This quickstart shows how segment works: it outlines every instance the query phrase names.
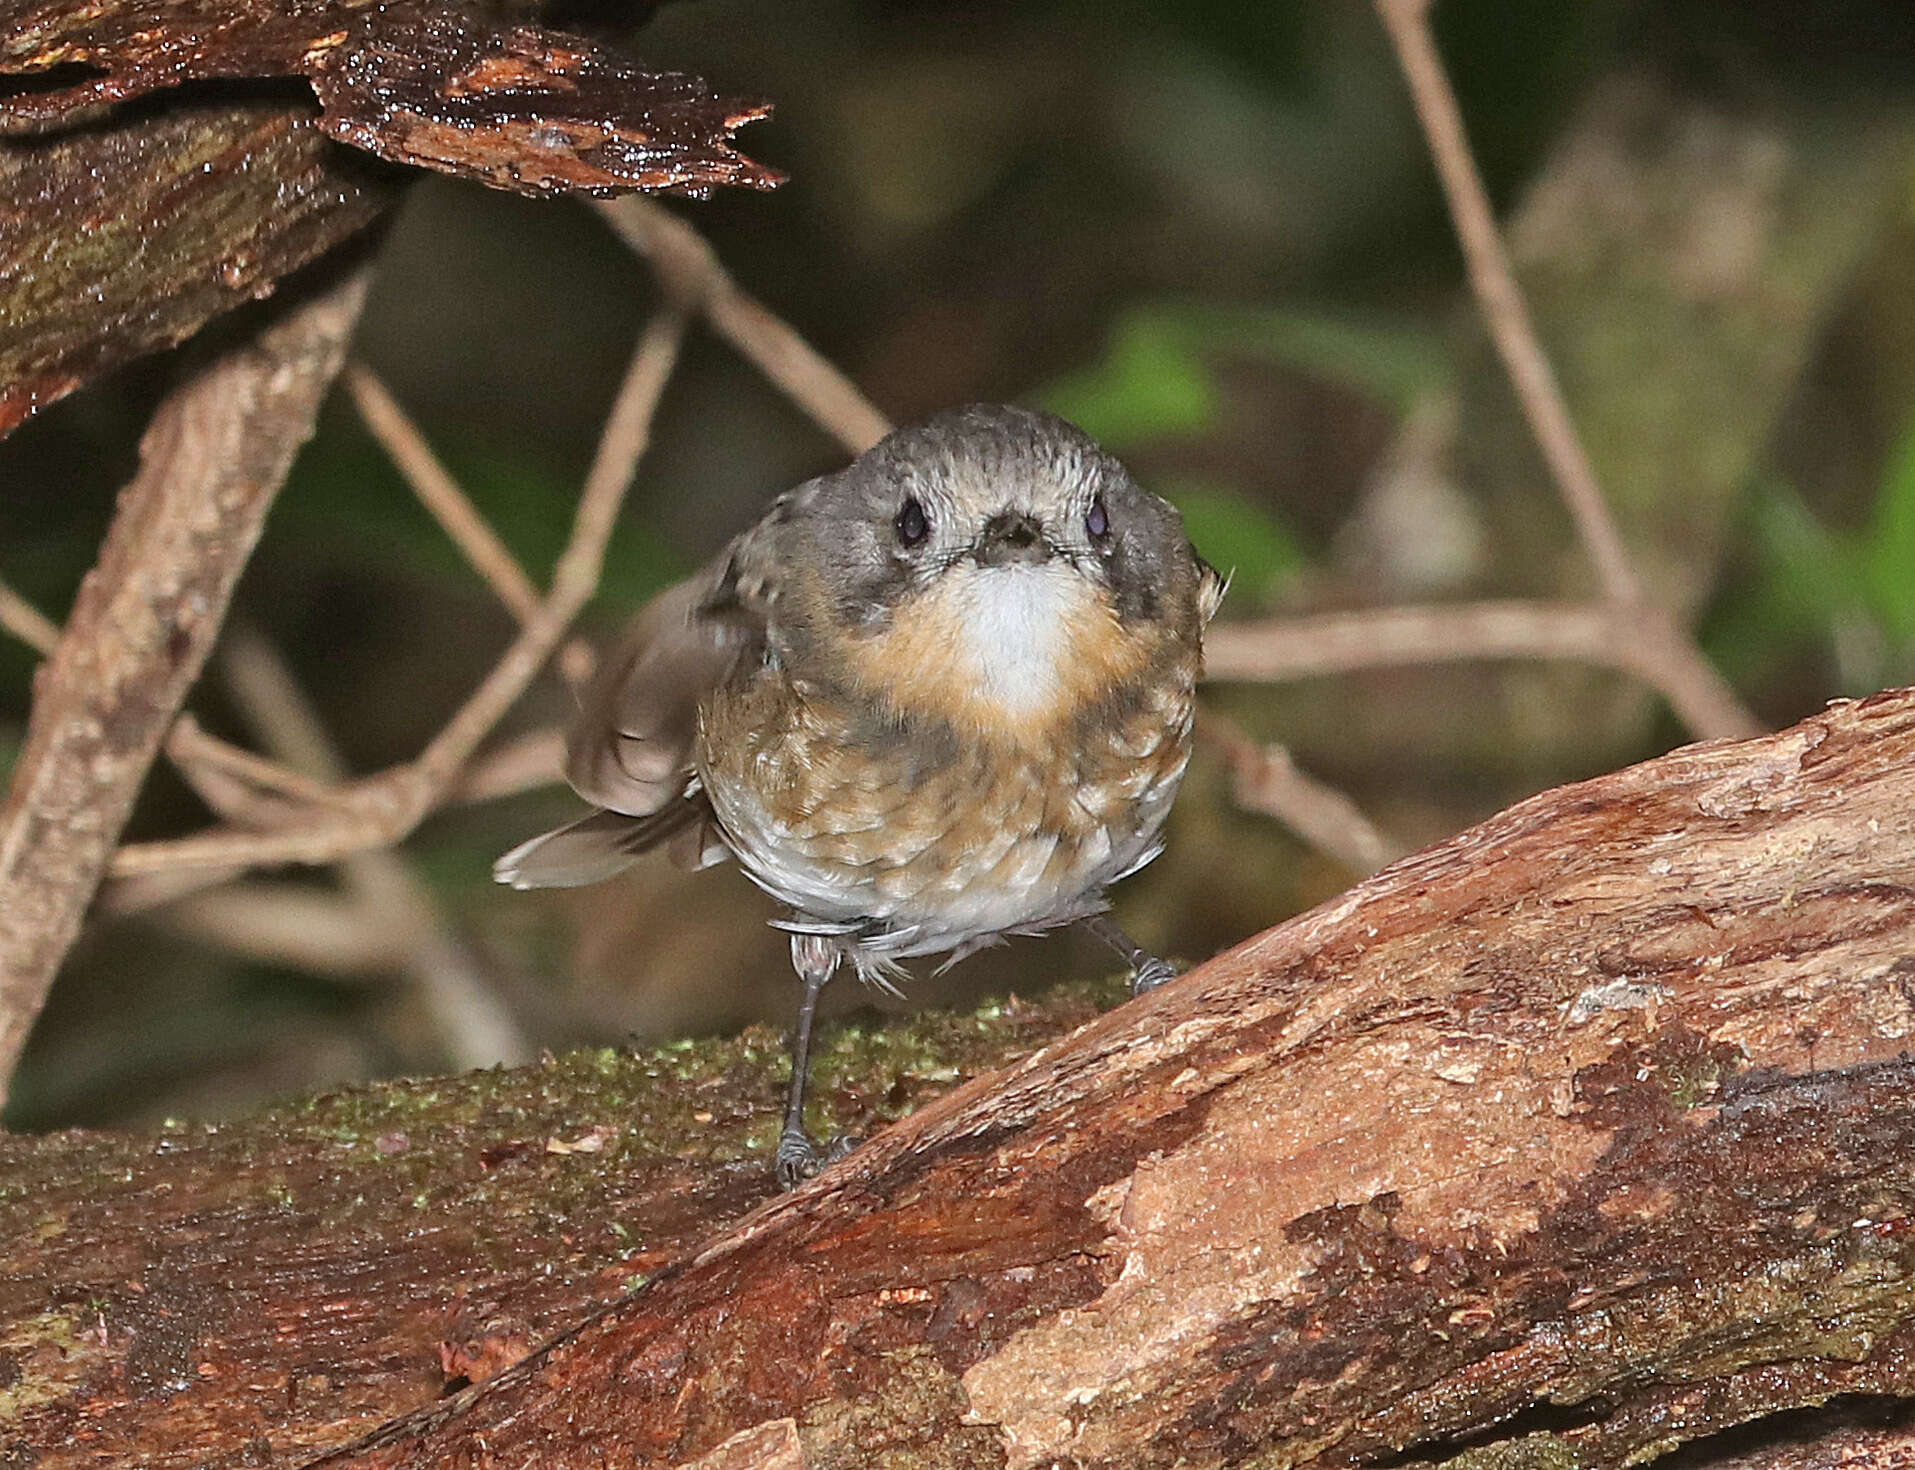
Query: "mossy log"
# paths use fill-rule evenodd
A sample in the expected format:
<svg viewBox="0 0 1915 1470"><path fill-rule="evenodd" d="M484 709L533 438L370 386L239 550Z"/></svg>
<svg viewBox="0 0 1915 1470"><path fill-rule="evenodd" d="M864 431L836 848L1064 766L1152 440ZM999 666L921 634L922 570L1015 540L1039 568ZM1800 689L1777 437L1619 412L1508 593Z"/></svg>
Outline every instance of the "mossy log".
<svg viewBox="0 0 1915 1470"><path fill-rule="evenodd" d="M1915 1065L1904 1052L1915 1014L1915 690L1839 705L1775 737L1698 747L1532 799L916 1111L793 1195L766 1199L762 1164L780 1063L768 1036L325 1098L234 1129L8 1141L0 1210L0 1455L31 1464L270 1465L386 1466L1371 1465L1442 1462L1619 1467L1722 1432L1723 1463L1820 1464L1909 1454L1892 1400L1915 1395ZM1031 1045L1092 1008L1081 992L1056 1004L850 1038L881 1083L837 1088L846 1110L906 1107L945 1076Z"/></svg>

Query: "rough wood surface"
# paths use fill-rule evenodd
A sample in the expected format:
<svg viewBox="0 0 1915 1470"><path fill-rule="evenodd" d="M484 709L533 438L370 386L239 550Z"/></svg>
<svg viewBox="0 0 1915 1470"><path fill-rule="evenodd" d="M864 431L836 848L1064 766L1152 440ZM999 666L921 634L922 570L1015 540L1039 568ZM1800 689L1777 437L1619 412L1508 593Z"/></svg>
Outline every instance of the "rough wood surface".
<svg viewBox="0 0 1915 1470"><path fill-rule="evenodd" d="M371 223L399 194L403 173L334 142L319 131L311 102L254 99L142 108L44 138L0 138L0 299L0 436L104 371L182 340L215 316L271 292L278 281Z"/></svg>
<svg viewBox="0 0 1915 1470"><path fill-rule="evenodd" d="M365 291L364 271L353 271L285 312L253 341L233 346L169 394L146 430L140 470L122 493L99 559L81 587L57 648L37 674L26 740L0 813L0 1096L61 959L72 942L162 739L211 649L232 593L297 450L309 438L318 407L340 364Z"/></svg>
<svg viewBox="0 0 1915 1470"><path fill-rule="evenodd" d="M629 190L703 192L720 183L769 188L780 176L738 153L731 134L769 109L759 101L723 95L694 76L648 71L594 41L512 21L457 0L371 5L335 0L0 0L0 357L0 435L105 369L182 340L215 315L258 295L377 217L410 175L366 156L429 168L531 195Z"/></svg>
<svg viewBox="0 0 1915 1470"><path fill-rule="evenodd" d="M585 37L505 21L461 0L390 0L377 6L338 0L0 0L0 75L45 85L0 89L0 129L16 130L69 122L91 108L206 79L306 78L320 105L319 127L329 135L394 162L415 164L530 195L631 190L703 192L722 184L770 188L781 176L737 152L731 133L770 111L767 102L720 95L699 77L645 70Z"/></svg>
<svg viewBox="0 0 1915 1470"><path fill-rule="evenodd" d="M43 1470L130 1465L169 1470L215 1463L292 1464L438 1398L452 1383L488 1376L605 1306L773 1193L768 1162L779 1132L787 1051L777 1034L756 1027L735 1038L671 1044L633 1054L586 1052L523 1069L366 1087L304 1101L231 1125L169 1127L154 1137L74 1132L39 1138L0 1135L0 1465L31 1464ZM830 1028L813 1071L823 1130L865 1136L967 1076L1007 1062L1097 1016L1124 992L1112 983L1058 987L1038 1003L997 1002L971 1015L928 1014L884 1029Z"/></svg>
<svg viewBox="0 0 1915 1470"><path fill-rule="evenodd" d="M1532 799L912 1115L804 1189L721 1225L739 1198L713 1199L705 1230L689 1172L677 1187L683 1226L619 1301L556 1343L322 1460L331 1466L1403 1464L1412 1461L1611 1467L1835 1395L1915 1396L1915 1065L1904 1054L1915 1004L1915 691L1838 706L1772 738L1698 748ZM157 1276L139 1293L147 1318L100 1327L101 1357L65 1370L86 1387L192 1404L201 1377L246 1372L221 1354L222 1308ZM422 1231L475 1228L446 1217L426 1192L412 1232L366 1239L360 1270L334 1259L293 1290L315 1325L398 1310L357 1290ZM268 1372L246 1381L259 1422L246 1446L207 1434L194 1464L286 1463L300 1390ZM273 1172L203 1154L202 1214L180 1249L217 1264L224 1213L255 1207ZM1901 1452L1897 1427L1844 1421L1845 1448L1761 1462L1809 1465ZM460 1358L476 1378L517 1353L505 1333ZM170 1376L133 1385L120 1363L145 1341ZM667 1205L624 1197L612 1217L638 1232ZM429 1181L445 1152L416 1143L392 1156ZM59 1298L52 1273L36 1289L84 1331L78 1286ZM582 1077L575 1093L581 1133L609 1120ZM585 1241L570 1271L590 1270L591 1239L557 1209L552 1233ZM16 1394L57 1363L45 1349L15 1370ZM548 1184L529 1179L503 1196L535 1201ZM537 1274L538 1252L491 1268ZM57 1213L34 1227L43 1242L69 1227Z"/></svg>

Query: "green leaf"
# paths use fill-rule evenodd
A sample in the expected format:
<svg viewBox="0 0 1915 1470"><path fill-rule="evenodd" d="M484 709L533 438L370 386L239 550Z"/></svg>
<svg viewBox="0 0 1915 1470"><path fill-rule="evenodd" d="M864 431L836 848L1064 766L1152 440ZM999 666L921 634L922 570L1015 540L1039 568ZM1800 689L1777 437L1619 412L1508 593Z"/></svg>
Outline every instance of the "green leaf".
<svg viewBox="0 0 1915 1470"><path fill-rule="evenodd" d="M1275 516L1234 491L1194 481L1172 481L1158 488L1181 510L1189 536L1205 559L1232 578L1232 600L1265 606L1279 593L1285 583L1308 563L1302 548Z"/></svg>
<svg viewBox="0 0 1915 1470"><path fill-rule="evenodd" d="M1894 644L1906 646L1915 640L1915 418L1911 418L1889 455L1868 535L1860 548L1860 570L1866 585L1869 608L1879 617Z"/></svg>
<svg viewBox="0 0 1915 1470"><path fill-rule="evenodd" d="M1192 314L1191 326L1206 349L1271 360L1323 381L1339 384L1406 412L1424 395L1447 385L1450 370L1439 340L1432 334L1395 325L1383 326L1345 317L1276 310L1224 312L1206 308Z"/></svg>
<svg viewBox="0 0 1915 1470"><path fill-rule="evenodd" d="M1149 302L1129 308L1114 323L1105 352L1095 363L1035 393L1036 401L1080 426L1119 453L1170 436L1198 433L1213 427L1222 404L1215 368L1231 357L1275 362L1310 377L1341 384L1404 412L1424 394L1445 385L1449 370L1438 340L1428 332L1363 323L1352 319L1265 308L1225 308Z"/></svg>
<svg viewBox="0 0 1915 1470"><path fill-rule="evenodd" d="M1207 430L1216 418L1219 402L1210 371L1182 323L1173 316L1153 310L1137 310L1119 319L1102 359L1082 371L1053 383L1036 396L1043 407L1073 422L1108 447L1120 452L1151 440Z"/></svg>
<svg viewBox="0 0 1915 1470"><path fill-rule="evenodd" d="M1819 522L1793 487L1779 481L1758 486L1753 507L1755 536L1766 574L1786 618L1798 628L1826 628L1829 623L1866 600L1867 586L1850 548Z"/></svg>
<svg viewBox="0 0 1915 1470"><path fill-rule="evenodd" d="M1793 650L1812 645L1840 656L1859 646L1853 634L1874 621L1868 606L1869 591L1855 544L1822 526L1793 486L1778 480L1762 480L1750 487L1747 526L1759 572L1752 585L1716 608L1705 636L1705 648L1727 677L1738 683L1760 682L1777 661ZM1846 685L1871 683L1866 669L1844 669Z"/></svg>

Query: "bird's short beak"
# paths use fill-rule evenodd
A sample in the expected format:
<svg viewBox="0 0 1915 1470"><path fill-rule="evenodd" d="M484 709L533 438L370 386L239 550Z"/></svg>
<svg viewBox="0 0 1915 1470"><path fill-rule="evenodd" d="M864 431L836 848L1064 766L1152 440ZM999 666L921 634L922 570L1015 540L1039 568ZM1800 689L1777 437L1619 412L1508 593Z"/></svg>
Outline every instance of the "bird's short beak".
<svg viewBox="0 0 1915 1470"><path fill-rule="evenodd" d="M972 553L980 565L1040 564L1048 560L1052 553L1041 523L1036 517L1021 511L1003 511L987 521Z"/></svg>

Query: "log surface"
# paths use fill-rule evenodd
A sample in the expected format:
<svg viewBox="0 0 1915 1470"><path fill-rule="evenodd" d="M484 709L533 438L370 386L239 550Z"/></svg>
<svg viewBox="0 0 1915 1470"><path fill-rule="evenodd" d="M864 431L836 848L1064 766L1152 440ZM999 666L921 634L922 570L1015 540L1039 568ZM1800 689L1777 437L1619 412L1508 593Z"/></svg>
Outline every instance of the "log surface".
<svg viewBox="0 0 1915 1470"><path fill-rule="evenodd" d="M1906 1061L1915 909L1915 697L1903 693L1838 707L1777 737L1689 750L1526 802L906 1120L802 1191L774 1203L548 1352L326 1464L372 1466L798 1463L943 1465L1361 1463L1405 1452L1434 1457L1538 1405L1584 1408L1559 1434L1587 1465L1613 1465L1767 1412L1844 1393L1909 1391L1915 1071Z"/></svg>
<svg viewBox="0 0 1915 1470"><path fill-rule="evenodd" d="M1778 736L1688 750L1533 799L916 1112L805 1188L723 1224L748 1198L699 1198L695 1163L650 1199L603 1179L630 1230L677 1198L679 1226L636 1275L599 1256L614 1303L514 1367L471 1357L472 1384L314 1462L331 1466L1346 1465L1443 1461L1618 1467L1749 1421L1845 1395L1910 1396L1915 1344L1915 1066L1904 1054L1915 1013L1915 691L1833 707ZM283 1382L264 1374L249 1385L258 1423L247 1443L207 1435L193 1464L301 1464L289 1445L325 1443ZM143 1386L147 1401L191 1405L221 1340L187 1324L174 1336L173 1379ZM1847 1463L1905 1445L1901 1431L1845 1421L1846 1448L1813 1453L1796 1418L1791 1463ZM238 1159L208 1170L204 1254L217 1257L217 1195L256 1209L263 1173ZM343 1256L296 1287L317 1329L334 1298L376 1314ZM582 1278L600 1249L583 1206L552 1221ZM411 1239L382 1227L364 1237L361 1270L379 1276ZM604 1118L582 1076L553 1100L587 1129ZM402 1157L413 1172L458 1154L423 1134ZM686 1097L723 1098L725 1082L686 1081ZM538 1251L488 1267L536 1276ZM428 1205L413 1231L456 1227ZM49 1453L43 1464L114 1463Z"/></svg>

